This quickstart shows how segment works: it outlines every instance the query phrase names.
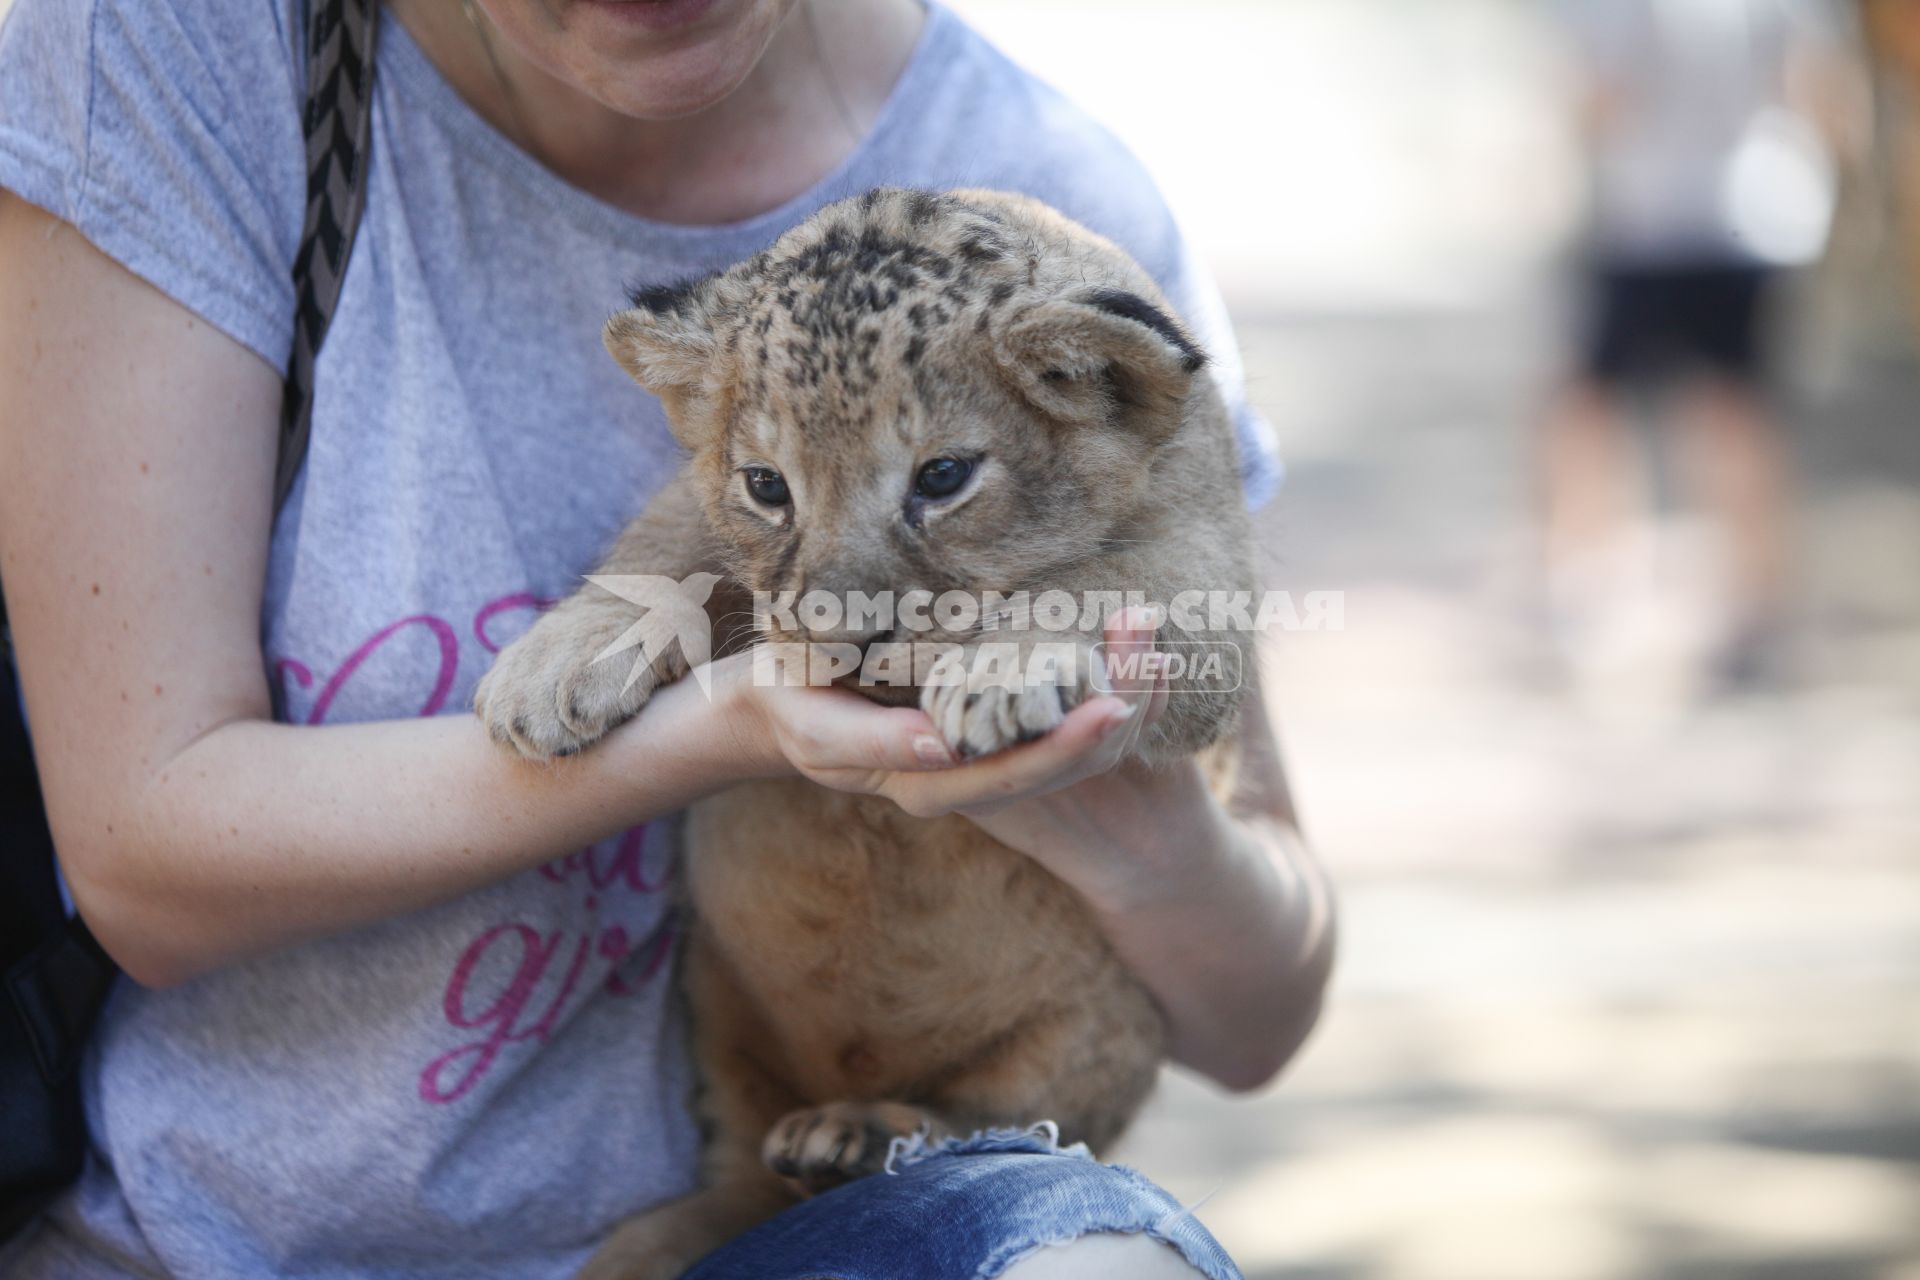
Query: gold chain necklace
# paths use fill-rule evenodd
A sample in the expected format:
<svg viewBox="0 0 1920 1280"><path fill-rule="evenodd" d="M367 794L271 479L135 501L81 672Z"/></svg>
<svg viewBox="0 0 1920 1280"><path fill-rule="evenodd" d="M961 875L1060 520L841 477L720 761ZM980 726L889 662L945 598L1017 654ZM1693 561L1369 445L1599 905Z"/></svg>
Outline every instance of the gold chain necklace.
<svg viewBox="0 0 1920 1280"><path fill-rule="evenodd" d="M824 45L818 32L812 0L800 0L803 20L816 65L835 111L852 144L857 148L862 140L862 136L824 54Z"/></svg>
<svg viewBox="0 0 1920 1280"><path fill-rule="evenodd" d="M521 109L518 96L505 74L488 31L472 0L460 0L463 13L476 34L508 112L519 145L530 154L534 153L533 139Z"/></svg>

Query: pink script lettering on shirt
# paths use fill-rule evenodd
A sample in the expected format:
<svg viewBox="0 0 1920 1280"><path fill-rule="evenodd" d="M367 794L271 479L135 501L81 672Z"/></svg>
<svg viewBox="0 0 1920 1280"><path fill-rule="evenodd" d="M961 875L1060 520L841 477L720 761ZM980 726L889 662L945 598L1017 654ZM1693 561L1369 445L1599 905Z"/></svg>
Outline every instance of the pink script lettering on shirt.
<svg viewBox="0 0 1920 1280"><path fill-rule="evenodd" d="M420 1100L439 1106L457 1101L482 1081L509 1045L545 1042L557 1027L590 964L606 966L600 985L612 995L630 996L664 971L672 951L672 928L665 922L635 940L620 923L600 925L597 910L604 893L658 895L670 881L669 867L648 868L644 824L602 843L540 866L537 875L563 892L586 892L584 904L593 921L586 929L542 929L516 919L487 926L462 949L442 992L441 1012L448 1026L473 1035L430 1061L418 1076ZM445 706L459 674L459 642L454 628L440 616L420 612L389 623L356 647L321 686L304 722L322 725L339 694L369 659L398 634L422 627L435 641L438 656L418 716L433 716ZM473 614L472 634L489 656L503 647L490 628L501 614L543 610L553 602L521 591L488 601ZM283 694L314 687L313 669L297 658L282 656L270 665Z"/></svg>

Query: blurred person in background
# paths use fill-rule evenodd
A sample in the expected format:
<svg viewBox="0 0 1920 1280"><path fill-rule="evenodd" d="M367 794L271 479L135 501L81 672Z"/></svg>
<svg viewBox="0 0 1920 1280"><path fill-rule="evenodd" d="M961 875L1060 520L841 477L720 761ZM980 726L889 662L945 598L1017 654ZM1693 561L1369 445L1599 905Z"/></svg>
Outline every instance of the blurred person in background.
<svg viewBox="0 0 1920 1280"><path fill-rule="evenodd" d="M1714 672L1724 684L1749 685L1767 673L1778 636L1787 576L1788 457L1767 400L1774 372L1767 317L1782 271L1814 261L1823 251L1834 203L1834 167L1819 124L1841 24L1835 11L1791 0L1562 0L1557 5L1579 71L1581 115L1593 175L1586 271L1589 307L1575 371L1546 415L1542 460L1549 601L1556 637L1577 671L1608 662L1645 637L1622 623L1621 603L1644 573L1644 484L1629 411L1656 392L1668 393L1682 491L1699 505L1718 537L1722 583L1710 610Z"/></svg>

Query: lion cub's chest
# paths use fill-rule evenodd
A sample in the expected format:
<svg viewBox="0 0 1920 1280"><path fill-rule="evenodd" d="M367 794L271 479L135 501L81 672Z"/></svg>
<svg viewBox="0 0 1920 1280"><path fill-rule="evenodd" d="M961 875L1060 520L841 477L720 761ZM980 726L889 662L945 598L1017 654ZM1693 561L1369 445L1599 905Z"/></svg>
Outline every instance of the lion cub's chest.
<svg viewBox="0 0 1920 1280"><path fill-rule="evenodd" d="M821 1059L812 1049L859 1040L888 1046L886 1074L907 1075L951 1052L955 1037L990 1037L1037 1004L1067 997L1072 987L1117 964L1076 894L1029 859L997 843L964 819L913 819L884 800L839 794L800 780L746 785L697 805L688 820L685 874L692 903L707 937L761 1004L760 1013L798 1061ZM838 1065L856 1076L862 1063ZM843 1054L827 1053L822 1069Z"/></svg>

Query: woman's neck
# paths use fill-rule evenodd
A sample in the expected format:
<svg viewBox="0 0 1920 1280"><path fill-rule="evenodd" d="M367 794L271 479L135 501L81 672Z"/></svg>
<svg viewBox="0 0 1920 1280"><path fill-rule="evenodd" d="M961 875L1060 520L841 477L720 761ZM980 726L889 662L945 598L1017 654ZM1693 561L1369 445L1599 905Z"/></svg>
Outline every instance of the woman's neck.
<svg viewBox="0 0 1920 1280"><path fill-rule="evenodd" d="M839 167L873 127L915 48L926 13L919 0L800 0L777 28L761 59L732 95L694 114L667 120L640 119L620 113L520 56L476 8L471 20L455 0L388 0L394 15L456 91L488 122L561 178L610 204L658 221L696 225L738 221L776 207L808 190Z"/></svg>

